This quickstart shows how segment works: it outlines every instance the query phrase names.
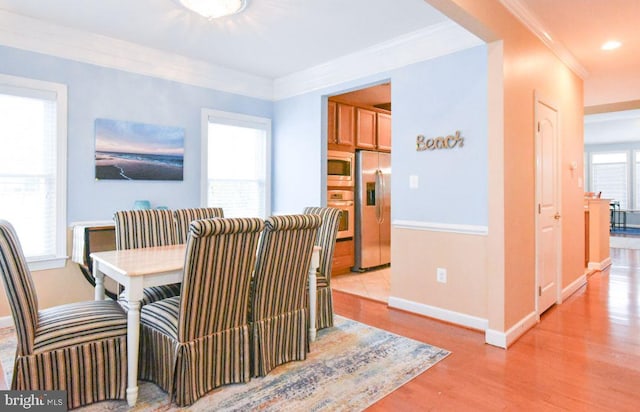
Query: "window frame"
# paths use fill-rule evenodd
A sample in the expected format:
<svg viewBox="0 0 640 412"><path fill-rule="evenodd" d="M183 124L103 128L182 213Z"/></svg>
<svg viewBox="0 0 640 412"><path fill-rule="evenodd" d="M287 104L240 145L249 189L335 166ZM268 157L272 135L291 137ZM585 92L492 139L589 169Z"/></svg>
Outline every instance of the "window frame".
<svg viewBox="0 0 640 412"><path fill-rule="evenodd" d="M234 126L259 129L265 131L265 180L264 184L265 190L265 217L271 216L271 196L272 164L271 160L272 152L271 146L272 142L272 123L271 119L263 117L249 115L240 113L223 111L211 109L202 109L201 116L201 198L200 203L202 207L207 207L208 195L208 161L209 123L216 123Z"/></svg>
<svg viewBox="0 0 640 412"><path fill-rule="evenodd" d="M630 196L632 196L633 204L633 210L640 210L640 173L637 173L637 165L640 165L640 159L636 159L640 157L640 149L632 148L630 151L630 183L631 191Z"/></svg>
<svg viewBox="0 0 640 412"><path fill-rule="evenodd" d="M44 257L32 258L25 256L30 271L53 269L64 267L68 258L67 253L67 167L68 113L68 101L67 86L63 84L15 76L0 74L0 85L7 89L16 89L16 96L42 93L51 95L55 95L56 113L56 198L55 239L55 255L51 257Z"/></svg>
<svg viewBox="0 0 640 412"><path fill-rule="evenodd" d="M594 184L594 169L597 165L614 164L625 164L626 194L626 200L625 198L626 209L632 209L633 203L635 201L635 197L632 192L633 186L633 153L631 153L626 149L618 150L614 149L609 150L593 151L589 152L589 176L590 174L589 189L592 191L596 191ZM620 154L625 154L625 162L606 162L602 163L598 162L594 162L594 156L605 155L617 155ZM618 200L617 198L612 200Z"/></svg>

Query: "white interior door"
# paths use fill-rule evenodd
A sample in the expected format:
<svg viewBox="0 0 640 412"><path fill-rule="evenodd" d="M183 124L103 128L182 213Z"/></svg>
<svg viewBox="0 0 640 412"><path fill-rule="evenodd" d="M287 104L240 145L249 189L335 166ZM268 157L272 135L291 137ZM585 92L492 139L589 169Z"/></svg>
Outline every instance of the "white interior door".
<svg viewBox="0 0 640 412"><path fill-rule="evenodd" d="M536 189L537 211L536 256L536 290L538 315L542 313L558 301L560 280L561 245L560 243L561 223L559 196L558 149L558 111L536 97Z"/></svg>

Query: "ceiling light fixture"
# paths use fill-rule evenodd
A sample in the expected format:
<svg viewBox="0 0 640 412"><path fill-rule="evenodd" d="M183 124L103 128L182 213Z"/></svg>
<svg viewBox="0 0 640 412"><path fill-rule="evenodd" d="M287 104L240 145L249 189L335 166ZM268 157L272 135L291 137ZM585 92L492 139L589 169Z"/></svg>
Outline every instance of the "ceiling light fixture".
<svg viewBox="0 0 640 412"><path fill-rule="evenodd" d="M248 0L178 0L180 4L186 8L199 14L209 19L213 19L239 13L245 9Z"/></svg>
<svg viewBox="0 0 640 412"><path fill-rule="evenodd" d="M621 46L621 42L617 41L608 41L602 45L601 48L603 50L613 50L618 48Z"/></svg>

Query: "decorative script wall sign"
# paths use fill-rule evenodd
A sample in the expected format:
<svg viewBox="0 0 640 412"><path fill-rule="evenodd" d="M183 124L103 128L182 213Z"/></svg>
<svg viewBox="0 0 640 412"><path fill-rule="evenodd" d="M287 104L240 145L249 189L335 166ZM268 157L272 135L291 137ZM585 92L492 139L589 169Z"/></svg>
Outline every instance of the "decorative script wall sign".
<svg viewBox="0 0 640 412"><path fill-rule="evenodd" d="M464 139L461 135L461 131L456 131L454 135L449 135L445 137L438 137L426 139L424 135L418 135L416 139L416 151L420 151L442 149L452 149L456 147L464 147Z"/></svg>

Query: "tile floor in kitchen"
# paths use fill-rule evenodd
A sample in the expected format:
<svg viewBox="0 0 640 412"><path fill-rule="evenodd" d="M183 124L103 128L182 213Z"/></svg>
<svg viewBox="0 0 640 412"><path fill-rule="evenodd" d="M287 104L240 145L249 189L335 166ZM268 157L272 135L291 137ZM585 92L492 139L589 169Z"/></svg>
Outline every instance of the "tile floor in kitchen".
<svg viewBox="0 0 640 412"><path fill-rule="evenodd" d="M384 302L388 302L390 291L390 267L386 267L381 269L360 273L351 273L333 276L331 280L331 285L333 290L341 291L368 298L374 300Z"/></svg>

